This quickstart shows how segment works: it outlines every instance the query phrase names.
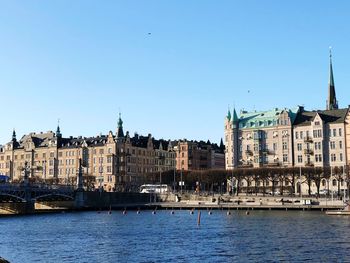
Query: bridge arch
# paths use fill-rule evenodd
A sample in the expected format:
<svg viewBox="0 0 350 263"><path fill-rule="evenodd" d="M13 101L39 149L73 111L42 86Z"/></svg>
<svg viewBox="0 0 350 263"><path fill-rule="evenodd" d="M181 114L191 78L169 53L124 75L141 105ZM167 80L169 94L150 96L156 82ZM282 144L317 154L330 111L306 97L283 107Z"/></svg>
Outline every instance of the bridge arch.
<svg viewBox="0 0 350 263"><path fill-rule="evenodd" d="M40 195L35 197L34 200L38 202L45 201L72 201L74 200L74 196L65 194L53 193L48 193L46 194Z"/></svg>
<svg viewBox="0 0 350 263"><path fill-rule="evenodd" d="M1 193L0 191L0 202L10 201L15 202L24 202L26 201L25 198L21 197L20 196L8 193Z"/></svg>

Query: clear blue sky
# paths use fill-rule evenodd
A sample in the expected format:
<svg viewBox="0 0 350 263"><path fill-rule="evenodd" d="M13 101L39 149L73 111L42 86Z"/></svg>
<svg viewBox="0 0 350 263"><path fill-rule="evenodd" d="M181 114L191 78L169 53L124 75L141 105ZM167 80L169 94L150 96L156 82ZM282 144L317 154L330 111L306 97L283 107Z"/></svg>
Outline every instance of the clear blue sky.
<svg viewBox="0 0 350 263"><path fill-rule="evenodd" d="M1 112L0 145L10 140L12 129L16 128L18 137L33 131L56 130L57 118L61 118L61 129L64 136L91 136L116 130L119 108L122 113L125 130L142 134L152 133L156 138L175 139L181 138L210 140L218 143L223 134L223 122L228 106L236 105L236 109L263 110L275 107L292 107L303 104L309 109L324 109L327 94L328 72L328 47L332 45L336 92L340 107L346 107L350 102L350 15L350 3L346 1L206 1L202 0L146 1L12 1L0 1L0 80Z"/></svg>

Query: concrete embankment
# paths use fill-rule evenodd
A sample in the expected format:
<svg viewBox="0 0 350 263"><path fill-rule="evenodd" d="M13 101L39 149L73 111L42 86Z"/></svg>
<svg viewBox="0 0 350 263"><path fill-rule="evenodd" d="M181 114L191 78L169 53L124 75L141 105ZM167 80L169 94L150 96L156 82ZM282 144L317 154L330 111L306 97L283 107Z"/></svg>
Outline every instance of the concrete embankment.
<svg viewBox="0 0 350 263"><path fill-rule="evenodd" d="M317 210L321 211L342 209L344 205L343 201L337 200L311 198L282 197L244 196L227 196L213 195L207 196L183 194L184 195L174 194L164 194L160 195L135 193L101 192L80 192L76 199L71 201L47 201L35 202L32 210L28 210L28 206L25 202L19 203L0 203L0 215L26 214L35 213L49 213L67 211L92 210L106 210L111 209L115 210L130 209L209 209L244 210Z"/></svg>
<svg viewBox="0 0 350 263"><path fill-rule="evenodd" d="M180 198L168 196L166 198L160 198L165 202L155 202L147 204L150 207L156 207L160 209L216 209L239 210L318 210L320 211L342 209L345 203L341 200L322 198L309 197L299 198L301 197L279 196L232 196L224 195L226 196L214 195L210 196L190 195L182 195ZM178 202L174 202L171 200L182 200Z"/></svg>

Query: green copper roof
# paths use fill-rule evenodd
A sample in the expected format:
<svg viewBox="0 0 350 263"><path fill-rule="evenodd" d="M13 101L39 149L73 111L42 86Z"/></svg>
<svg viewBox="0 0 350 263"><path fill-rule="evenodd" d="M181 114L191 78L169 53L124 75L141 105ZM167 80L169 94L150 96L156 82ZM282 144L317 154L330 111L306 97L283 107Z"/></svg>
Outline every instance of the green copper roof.
<svg viewBox="0 0 350 263"><path fill-rule="evenodd" d="M234 107L233 114L233 122L237 122L238 121L238 117L235 109Z"/></svg>
<svg viewBox="0 0 350 263"><path fill-rule="evenodd" d="M228 109L227 118L230 122L231 119L231 114L230 109Z"/></svg>
<svg viewBox="0 0 350 263"><path fill-rule="evenodd" d="M270 127L279 125L278 121L281 113L286 111L291 119L291 124L294 121L299 108L297 107L298 108L291 109L283 108L285 109L280 109L276 108L272 110L268 111L259 111L250 112L242 111L240 115L239 122L239 127L242 128L252 128L256 129L257 128Z"/></svg>
<svg viewBox="0 0 350 263"><path fill-rule="evenodd" d="M336 98L336 96L334 82L333 70L332 65L332 54L330 49L330 64L329 79L328 96L327 105L327 109L330 110L334 109L338 109L338 104Z"/></svg>

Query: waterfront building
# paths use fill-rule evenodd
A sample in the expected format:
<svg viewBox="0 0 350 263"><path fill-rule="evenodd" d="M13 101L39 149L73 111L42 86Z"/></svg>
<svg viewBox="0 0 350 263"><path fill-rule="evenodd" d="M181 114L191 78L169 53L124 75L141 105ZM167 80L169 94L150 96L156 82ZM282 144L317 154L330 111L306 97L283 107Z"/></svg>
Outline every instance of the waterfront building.
<svg viewBox="0 0 350 263"><path fill-rule="evenodd" d="M134 187L138 187L139 183L145 174L159 171L161 172L176 169L176 162L175 158L176 154L170 141L160 140L154 139L150 133L147 137L136 134L131 138L128 131L124 135L123 126L123 121L119 115L117 130L115 134L111 131L106 135L100 135L93 137L63 137L58 125L56 133L49 131L45 133L30 133L17 140L15 131L13 131L12 140L5 145L0 147L0 174L8 175L13 181L20 181L23 175L23 169L26 162L31 170L31 177L42 181L69 184L75 184L79 166L79 159L82 159L84 176L92 178L95 187L102 187L108 191L118 188L118 190L129 190Z"/></svg>
<svg viewBox="0 0 350 263"><path fill-rule="evenodd" d="M330 54L329 72L328 93L325 110L306 111L302 105L293 109L275 109L267 111L255 111L251 112L243 111L238 115L235 109L229 110L224 121L225 145L225 166L227 170L248 167L267 167L271 166L286 167L321 167L331 169L331 174L327 180L323 179L321 183L323 188L335 187L339 185L342 190L346 188L345 168L349 168L350 162L350 107L339 109L335 89L332 61L332 55ZM301 175L299 181L302 181L301 192L307 193L309 187L302 183L308 180L305 175ZM241 187L253 186L254 182L243 180ZM312 183L311 188L312 193L316 191L316 184ZM288 185L292 180L286 180L285 184ZM276 182L277 186L282 182ZM296 193L300 189L295 189Z"/></svg>
<svg viewBox="0 0 350 263"><path fill-rule="evenodd" d="M241 111L239 118L234 108L232 116L230 110L225 118L225 158L226 160L225 165L226 169L233 169L239 167L288 166L293 166L292 135L292 124L297 114L299 109L280 109L276 108L269 111L252 111L254 112Z"/></svg>
<svg viewBox="0 0 350 263"><path fill-rule="evenodd" d="M294 150L295 166L305 166L326 167L330 166L335 167L341 167L347 164L346 147L345 148L346 136L346 120L349 116L349 108L327 110L309 111L305 111L302 106L293 125L294 133Z"/></svg>
<svg viewBox="0 0 350 263"><path fill-rule="evenodd" d="M176 153L176 170L183 170L187 171L194 170L219 169L225 169L224 158L224 145L222 144L219 146L208 141L207 142L201 141L195 141L181 140L176 143L175 149Z"/></svg>

